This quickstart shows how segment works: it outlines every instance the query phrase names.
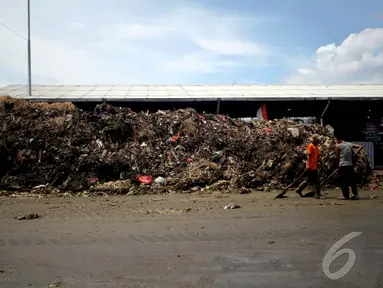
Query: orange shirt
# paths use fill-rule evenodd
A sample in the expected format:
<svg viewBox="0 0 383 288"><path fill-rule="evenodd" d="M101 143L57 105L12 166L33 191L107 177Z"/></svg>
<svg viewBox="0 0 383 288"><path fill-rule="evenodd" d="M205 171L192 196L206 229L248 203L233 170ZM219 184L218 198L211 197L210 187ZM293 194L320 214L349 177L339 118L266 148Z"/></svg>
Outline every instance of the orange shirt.
<svg viewBox="0 0 383 288"><path fill-rule="evenodd" d="M318 146L316 146L312 143L310 143L307 148L307 155L311 155L310 159L310 163L308 159L306 162L306 168L310 168L310 166L312 170L317 170L317 162L319 158L319 150ZM314 166L311 166L312 165Z"/></svg>

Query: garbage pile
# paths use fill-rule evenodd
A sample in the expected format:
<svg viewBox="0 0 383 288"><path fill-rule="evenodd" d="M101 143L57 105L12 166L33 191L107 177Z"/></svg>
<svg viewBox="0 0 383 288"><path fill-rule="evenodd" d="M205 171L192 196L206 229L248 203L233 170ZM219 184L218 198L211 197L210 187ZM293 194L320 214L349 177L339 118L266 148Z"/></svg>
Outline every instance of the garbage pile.
<svg viewBox="0 0 383 288"><path fill-rule="evenodd" d="M197 187L212 187L216 189L239 188L243 187L263 190L280 188L291 182L304 171L305 151L310 136L315 133L320 135L322 162L319 168L322 179L328 176L336 169L335 140L329 131L319 125L307 124L298 124L291 120L257 121L246 122L221 115L199 114L193 109L162 111L150 114L142 112L136 113L127 108L118 108L106 104L98 105L92 113L78 109L70 103L38 103L4 97L0 97L0 180L0 188L10 190L23 190L38 187L58 188L62 191L98 190L115 188L124 193L132 190L129 186L141 188L148 193L154 190L159 191L165 187L177 191L188 191ZM360 183L368 181L370 176L367 157L362 151L358 156L356 169ZM111 181L118 181L115 187Z"/></svg>
<svg viewBox="0 0 383 288"><path fill-rule="evenodd" d="M383 173L381 172L376 172L378 173L374 173L371 178L371 188L374 189L379 188L377 187L383 188Z"/></svg>

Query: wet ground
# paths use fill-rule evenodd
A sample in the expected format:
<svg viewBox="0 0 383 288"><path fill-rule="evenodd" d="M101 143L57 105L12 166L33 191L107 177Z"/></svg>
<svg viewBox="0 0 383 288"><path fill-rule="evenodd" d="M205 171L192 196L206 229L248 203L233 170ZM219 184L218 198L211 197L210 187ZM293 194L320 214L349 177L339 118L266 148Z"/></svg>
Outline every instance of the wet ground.
<svg viewBox="0 0 383 288"><path fill-rule="evenodd" d="M0 287L328 287L383 287L383 191L377 190L360 191L362 199L358 201L343 201L335 199L340 194L339 190L329 191L325 199L300 198L292 192L288 193L289 198L274 200L275 193L256 193L245 195L237 195L217 193L205 194L139 196L47 198L0 197ZM330 247L349 233L353 239L345 239L342 247L336 247L341 255L334 260L328 270L326 264L331 263L331 255L323 260ZM14 218L36 212L42 218L18 221ZM238 204L242 208L231 210L222 209L229 203ZM351 249L342 254L344 248Z"/></svg>

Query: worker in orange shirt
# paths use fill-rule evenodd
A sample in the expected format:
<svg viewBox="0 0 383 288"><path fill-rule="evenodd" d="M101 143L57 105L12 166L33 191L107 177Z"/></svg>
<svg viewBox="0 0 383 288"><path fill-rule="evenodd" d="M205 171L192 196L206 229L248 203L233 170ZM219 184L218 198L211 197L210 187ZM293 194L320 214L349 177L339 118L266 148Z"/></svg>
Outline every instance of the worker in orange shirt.
<svg viewBox="0 0 383 288"><path fill-rule="evenodd" d="M306 173L307 180L303 181L298 187L296 191L302 197L302 192L307 186L309 184L313 186L315 193L315 198L320 200L321 195L320 178L318 172L318 163L320 155L319 146L318 148L319 140L319 136L315 134L311 137L309 144L307 148Z"/></svg>

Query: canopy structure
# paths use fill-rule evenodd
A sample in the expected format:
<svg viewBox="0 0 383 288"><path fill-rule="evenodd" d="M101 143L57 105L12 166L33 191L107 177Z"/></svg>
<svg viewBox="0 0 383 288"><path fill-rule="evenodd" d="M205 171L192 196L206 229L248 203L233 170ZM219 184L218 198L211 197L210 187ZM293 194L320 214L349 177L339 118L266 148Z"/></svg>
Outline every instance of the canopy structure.
<svg viewBox="0 0 383 288"><path fill-rule="evenodd" d="M328 100L349 100L353 101L368 100L383 100L383 85L32 85L32 96L28 95L28 85L10 85L0 89L0 95L4 95L13 97L38 101L43 101L98 102L151 101L149 102L166 101L175 102L190 101L255 101L259 102L272 101Z"/></svg>

